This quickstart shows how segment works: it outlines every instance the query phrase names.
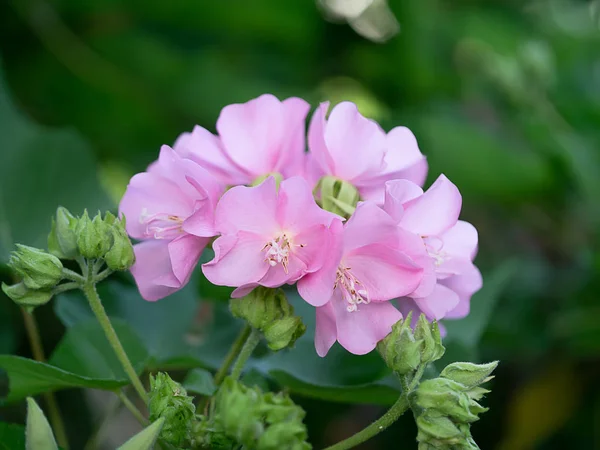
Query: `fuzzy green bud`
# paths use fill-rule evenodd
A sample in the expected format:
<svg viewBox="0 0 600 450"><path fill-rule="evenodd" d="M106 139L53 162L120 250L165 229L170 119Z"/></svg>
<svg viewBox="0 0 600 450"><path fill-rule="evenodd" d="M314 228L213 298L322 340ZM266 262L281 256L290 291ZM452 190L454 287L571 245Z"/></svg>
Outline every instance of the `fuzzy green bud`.
<svg viewBox="0 0 600 450"><path fill-rule="evenodd" d="M466 393L468 389L462 384L443 378L436 378L421 382L414 396L414 403L423 409L434 409L438 411L456 422L465 423L470 423L478 420L477 414L486 410L474 400L469 397Z"/></svg>
<svg viewBox="0 0 600 450"><path fill-rule="evenodd" d="M411 311L407 317L393 325L391 333L378 343L377 348L385 362L387 366L400 375L405 375L417 369L420 364L421 360L420 352L422 341L416 339L411 327L412 315Z"/></svg>
<svg viewBox="0 0 600 450"><path fill-rule="evenodd" d="M346 218L352 215L360 198L357 188L350 183L332 176L325 176L319 180L315 190L319 199L321 207L326 210Z"/></svg>
<svg viewBox="0 0 600 450"><path fill-rule="evenodd" d="M73 259L78 255L77 244L77 237L75 232L77 225L77 218L70 213L65 207L58 207L55 216L52 220L52 226L51 231L48 237L48 248L50 253L59 258L64 259Z"/></svg>
<svg viewBox="0 0 600 450"><path fill-rule="evenodd" d="M2 282L2 291L17 304L25 308L33 308L44 305L50 301L53 295L50 290L34 290L27 288L23 282L12 285L8 285Z"/></svg>
<svg viewBox="0 0 600 450"><path fill-rule="evenodd" d="M195 406L193 402L193 397L188 396L186 390L178 383L174 381L165 373L160 372L154 377L150 375L150 398L148 406L150 414L150 420L154 421L164 417L165 421L160 436L163 440L177 447L185 445L190 439L190 435L195 414Z"/></svg>
<svg viewBox="0 0 600 450"><path fill-rule="evenodd" d="M9 264L15 272L21 276L26 286L30 289L49 289L55 286L62 278L62 272L63 266L61 262L57 257L39 249L19 244L17 244L17 250L13 251L9 260Z"/></svg>
<svg viewBox="0 0 600 450"><path fill-rule="evenodd" d="M306 428L302 422L305 414L301 408L293 403L289 397L280 393L264 393L257 387L250 388L228 377L223 383L216 397L216 411L217 423L229 438L244 448L260 450L275 450L279 449L306 450L311 448L309 444L305 442L307 437Z"/></svg>
<svg viewBox="0 0 600 450"><path fill-rule="evenodd" d="M112 238L109 225L105 223L99 213L95 216L93 220L88 217L87 209L79 219L76 230L77 238L77 245L80 254L86 258L92 259L103 258L112 245Z"/></svg>
<svg viewBox="0 0 600 450"><path fill-rule="evenodd" d="M440 377L449 379L462 384L469 388L473 388L490 380L493 377L490 377L491 373L495 370L498 364L498 360L487 364L476 364L465 362L457 362L450 364L444 368L440 374Z"/></svg>
<svg viewBox="0 0 600 450"><path fill-rule="evenodd" d="M293 345L298 338L305 332L306 328L299 317L294 315L294 308L288 301L283 290L262 287L258 287L245 297L238 299L230 299L230 310L234 316L245 320L254 328L262 332L271 350L279 350Z"/></svg>
<svg viewBox="0 0 600 450"><path fill-rule="evenodd" d="M107 213L106 216L105 223L110 224L110 229L113 239L112 238L113 244L104 257L107 266L112 270L127 270L135 263L135 256L132 244L126 232L124 222L118 219L115 219L110 223L111 217L114 218L113 214Z"/></svg>
<svg viewBox="0 0 600 450"><path fill-rule="evenodd" d="M436 320L432 323L428 322L424 314L420 314L414 333L416 340L421 342L422 347L421 352L421 363L424 364L430 363L440 359L444 354L445 348L442 344L438 325Z"/></svg>

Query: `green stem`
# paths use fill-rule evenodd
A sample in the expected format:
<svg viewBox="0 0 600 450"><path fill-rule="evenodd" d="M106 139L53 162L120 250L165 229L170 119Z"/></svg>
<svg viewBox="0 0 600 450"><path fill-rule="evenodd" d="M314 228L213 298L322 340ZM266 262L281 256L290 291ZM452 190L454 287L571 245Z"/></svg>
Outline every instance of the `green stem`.
<svg viewBox="0 0 600 450"><path fill-rule="evenodd" d="M259 331L255 329L252 329L245 342L233 366L232 373L231 375L233 379L238 380L247 361L250 357L252 353L260 341L261 336Z"/></svg>
<svg viewBox="0 0 600 450"><path fill-rule="evenodd" d="M219 386L229 371L234 362L236 358L240 353L244 344L248 338L252 330L250 326L246 325L242 330L236 339L225 358L223 363L215 375L214 379L215 385Z"/></svg>
<svg viewBox="0 0 600 450"><path fill-rule="evenodd" d="M127 396L123 390L120 390L115 392L115 393L121 401L125 407L129 410L139 423L144 427L148 425L148 421L140 411Z"/></svg>
<svg viewBox="0 0 600 450"><path fill-rule="evenodd" d="M131 381L135 389L144 403L148 402L147 394L141 381L131 363L114 329L98 295L93 282L89 280L82 287L83 291L89 302L90 306L102 328L109 342L121 364Z"/></svg>
<svg viewBox="0 0 600 450"><path fill-rule="evenodd" d="M380 418L367 427L352 436L325 449L326 450L345 450L350 449L370 439L387 428L397 420L409 407L407 396L403 393L392 407Z"/></svg>
<svg viewBox="0 0 600 450"><path fill-rule="evenodd" d="M69 283L64 283L56 286L56 287L52 289L52 294L55 295L80 287L80 284L75 282L67 282Z"/></svg>
<svg viewBox="0 0 600 450"><path fill-rule="evenodd" d="M44 393L44 397L48 412L50 422L59 445L65 449L69 448L68 440L64 423L55 397L53 393ZM45 362L45 356L41 340L38 326L34 316L23 308L21 308L24 320L24 323L35 361Z"/></svg>
<svg viewBox="0 0 600 450"><path fill-rule="evenodd" d="M410 394L417 386L419 383L427 366L427 364L421 364L418 368L415 374L412 378L410 382L410 383L407 384L406 395Z"/></svg>
<svg viewBox="0 0 600 450"><path fill-rule="evenodd" d="M106 278L111 274L113 273L113 270L106 268L106 269L96 275L95 275L94 279L95 283L98 283Z"/></svg>
<svg viewBox="0 0 600 450"><path fill-rule="evenodd" d="M62 271L63 277L75 282L81 283L85 282L85 278L81 275L67 268L63 268Z"/></svg>

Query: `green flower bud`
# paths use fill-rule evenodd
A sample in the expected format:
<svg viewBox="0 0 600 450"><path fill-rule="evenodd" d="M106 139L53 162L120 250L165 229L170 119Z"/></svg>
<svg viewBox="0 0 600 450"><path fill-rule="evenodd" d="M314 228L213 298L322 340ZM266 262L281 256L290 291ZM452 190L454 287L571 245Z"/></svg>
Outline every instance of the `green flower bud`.
<svg viewBox="0 0 600 450"><path fill-rule="evenodd" d="M385 362L387 366L400 375L405 375L417 369L420 364L421 358L420 352L422 341L416 339L411 327L412 315L411 311L407 317L393 325L391 333L378 343L377 348Z"/></svg>
<svg viewBox="0 0 600 450"><path fill-rule="evenodd" d="M218 425L224 430L225 434L239 445L249 449L264 450L288 449L297 450L307 450L311 448L306 442L307 432L302 420L305 414L301 408L293 403L287 395L270 393L263 394L258 387L249 388L231 378L227 378L223 383L216 397L215 408Z"/></svg>
<svg viewBox="0 0 600 450"><path fill-rule="evenodd" d="M50 253L59 258L64 259L72 259L76 257L78 253L77 248L77 239L75 231L77 226L77 218L72 215L65 207L58 207L55 216L52 220L52 228L48 238L48 248Z"/></svg>
<svg viewBox="0 0 600 450"><path fill-rule="evenodd" d="M79 220L76 229L78 250L80 254L86 258L92 259L103 258L112 245L112 237L110 231L110 226L103 221L99 212L92 221L86 210Z"/></svg>
<svg viewBox="0 0 600 450"><path fill-rule="evenodd" d="M426 364L440 359L444 354L445 348L442 344L438 325L436 321L429 323L424 314L420 314L414 333L415 339L422 342L421 359L421 364Z"/></svg>
<svg viewBox="0 0 600 450"><path fill-rule="evenodd" d="M294 315L294 308L288 301L283 290L262 287L258 287L242 299L230 299L230 310L234 316L244 319L254 328L259 330L263 333L269 347L274 350L279 350L293 345L298 338L305 332L306 328L299 317Z"/></svg>
<svg viewBox="0 0 600 450"><path fill-rule="evenodd" d="M34 290L27 288L23 282L21 282L14 285L8 285L2 282L2 291L18 305L27 308L34 308L45 304L49 302L54 294L49 290Z"/></svg>
<svg viewBox="0 0 600 450"><path fill-rule="evenodd" d="M422 434L426 436L418 436L417 440L422 441L444 440L446 444L458 443L462 434L459 428L448 418L438 413L434 412L432 413L425 413L416 418L416 422L420 435Z"/></svg>
<svg viewBox="0 0 600 450"><path fill-rule="evenodd" d="M127 270L135 263L135 256L132 244L128 236L123 222L117 219L113 221L110 229L113 239L113 245L104 257L106 263L109 268L113 270ZM113 214L107 213L106 217L109 218L109 214L114 218Z"/></svg>
<svg viewBox="0 0 600 450"><path fill-rule="evenodd" d="M190 440L191 436L192 423L195 416L195 406L193 402L193 397L188 396L186 391L179 383L175 382L165 373L159 372L156 377L150 376L150 398L148 406L151 421L155 421L161 418L166 419L160 435L163 440L175 446L183 446Z"/></svg>
<svg viewBox="0 0 600 450"><path fill-rule="evenodd" d="M330 176L325 176L319 180L315 189L319 198L321 207L326 210L347 218L352 215L360 198L358 190L349 182Z"/></svg>
<svg viewBox="0 0 600 450"><path fill-rule="evenodd" d="M267 179L267 178L271 176L275 179L277 190L283 180L283 176L279 173L274 172L276 173L271 173L261 176L257 178L252 182L251 186L257 186Z"/></svg>
<svg viewBox="0 0 600 450"><path fill-rule="evenodd" d="M57 257L39 249L17 244L17 250L12 253L9 262L14 271L22 277L25 284L29 289L49 289L55 286L62 278L62 272L63 266L61 262Z"/></svg>
<svg viewBox="0 0 600 450"><path fill-rule="evenodd" d="M440 374L440 377L446 378L462 384L469 388L473 388L490 380L493 377L490 377L491 373L495 370L499 362L497 361L485 364L476 364L465 362L457 362L450 364L444 368Z"/></svg>
<svg viewBox="0 0 600 450"><path fill-rule="evenodd" d="M466 394L468 388L461 384L444 378L436 378L421 382L414 396L414 403L424 410L433 409L450 418L455 422L464 423L470 423L478 420L477 414L488 410L480 405Z"/></svg>

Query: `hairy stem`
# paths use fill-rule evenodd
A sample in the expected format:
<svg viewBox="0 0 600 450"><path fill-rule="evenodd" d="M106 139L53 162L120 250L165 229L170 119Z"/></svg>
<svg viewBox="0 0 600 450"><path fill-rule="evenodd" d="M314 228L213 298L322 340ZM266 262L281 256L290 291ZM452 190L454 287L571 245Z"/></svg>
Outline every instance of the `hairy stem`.
<svg viewBox="0 0 600 450"><path fill-rule="evenodd" d="M402 393L394 405L380 418L362 430L352 436L325 449L326 450L345 450L350 449L370 439L387 428L397 420L409 407L406 393Z"/></svg>
<svg viewBox="0 0 600 450"><path fill-rule="evenodd" d="M55 397L53 393L49 392L44 394L45 401L48 412L49 419L52 425L53 430L59 445L65 449L69 448L67 435L64 423ZM26 330L32 351L33 356L36 361L45 362L45 356L41 340L38 326L34 316L23 308L21 308L22 313Z"/></svg>
<svg viewBox="0 0 600 450"><path fill-rule="evenodd" d="M83 291L89 302L90 306L102 328L109 342L122 366L140 397L146 404L148 401L148 397L144 387L141 381L131 363L108 317L96 290L95 285L90 279L82 286Z"/></svg>
<svg viewBox="0 0 600 450"><path fill-rule="evenodd" d="M252 330L250 326L246 325L242 330L236 339L225 358L222 365L219 369L215 375L214 379L215 385L219 385L223 380L229 371L235 360L240 353Z"/></svg>
<svg viewBox="0 0 600 450"><path fill-rule="evenodd" d="M245 342L233 366L232 373L231 375L233 379L238 380L242 372L243 368L258 344L260 340L260 333L257 329L252 329Z"/></svg>

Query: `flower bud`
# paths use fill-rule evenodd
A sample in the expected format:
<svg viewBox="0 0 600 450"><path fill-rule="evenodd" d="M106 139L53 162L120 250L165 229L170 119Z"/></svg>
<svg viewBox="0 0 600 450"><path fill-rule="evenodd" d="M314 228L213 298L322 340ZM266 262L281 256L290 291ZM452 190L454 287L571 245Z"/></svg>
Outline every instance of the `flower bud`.
<svg viewBox="0 0 600 450"><path fill-rule="evenodd" d="M344 217L348 217L352 215L360 198L358 190L349 182L330 176L325 176L317 183L316 191L319 195L321 208Z"/></svg>
<svg viewBox="0 0 600 450"><path fill-rule="evenodd" d="M299 317L294 315L294 308L288 301L282 289L273 289L259 286L243 298L230 300L230 310L234 316L244 319L254 328L259 330L263 333L269 347L273 350L279 350L293 345L298 338L305 332L306 328Z"/></svg>
<svg viewBox="0 0 600 450"><path fill-rule="evenodd" d="M18 305L28 309L44 305L50 301L53 295L50 290L35 290L27 288L23 281L14 285L8 285L2 282L2 291Z"/></svg>
<svg viewBox="0 0 600 450"><path fill-rule="evenodd" d="M116 218L112 223L110 229L113 239L113 245L104 257L106 263L109 268L113 270L127 270L135 263L135 256L132 244L128 236L123 222ZM105 222L108 223L109 216L115 217L111 214L107 212Z"/></svg>
<svg viewBox="0 0 600 450"><path fill-rule="evenodd" d="M164 417L165 422L160 435L163 440L175 446L184 446L190 438L191 425L195 415L195 406L193 402L193 398L188 396L186 391L179 383L175 382L166 373L158 372L156 377L150 376L150 398L148 406L150 414L150 420L154 421Z"/></svg>
<svg viewBox="0 0 600 450"><path fill-rule="evenodd" d="M238 445L259 450L276 450L280 449L307 450L311 448L309 444L305 442L307 435L306 428L302 422L305 412L286 395L270 393L263 394L261 390L257 387L250 388L228 377L222 384L216 397L215 408L218 425L222 428L226 435Z"/></svg>
<svg viewBox="0 0 600 450"><path fill-rule="evenodd" d="M423 313L419 317L415 330L415 339L422 342L421 359L421 363L424 364L430 363L440 359L444 354L445 348L442 344L437 320L430 324Z"/></svg>
<svg viewBox="0 0 600 450"><path fill-rule="evenodd" d="M57 257L42 250L20 244L16 244L17 250L12 253L9 262L14 271L22 277L25 284L29 289L49 289L55 286L62 278L62 272L63 266L61 262Z"/></svg>
<svg viewBox="0 0 600 450"><path fill-rule="evenodd" d="M77 218L72 215L65 207L58 207L55 216L52 220L52 228L48 238L48 248L50 253L59 258L64 259L74 259L77 255L77 239L75 231L77 224Z"/></svg>
<svg viewBox="0 0 600 450"><path fill-rule="evenodd" d="M377 344L377 348L385 362L387 366L400 375L405 375L417 369L421 360L420 352L421 346L421 341L416 340L411 327L412 313L411 311L403 321L402 319L392 326L392 332Z"/></svg>
<svg viewBox="0 0 600 450"><path fill-rule="evenodd" d="M468 389L462 384L443 378L435 378L421 382L414 396L414 400L416 405L423 409L434 409L438 411L456 422L465 423L470 423L478 420L477 414L486 410L474 400L469 397L466 393Z"/></svg>
<svg viewBox="0 0 600 450"><path fill-rule="evenodd" d="M497 361L485 364L476 364L465 362L457 362L450 364L444 368L440 374L440 377L446 378L462 384L469 388L473 388L490 380L493 377L490 377L491 373L495 370L499 362Z"/></svg>
<svg viewBox="0 0 600 450"><path fill-rule="evenodd" d="M79 219L76 230L77 238L77 245L80 254L86 258L92 259L103 258L112 245L112 238L109 225L105 223L99 213L91 220L86 210Z"/></svg>
<svg viewBox="0 0 600 450"><path fill-rule="evenodd" d="M426 435L427 439L422 439L426 436L421 436L416 438L420 441L421 439L429 441L438 440L443 440L447 444L457 443L460 439L462 433L458 427L448 418L436 412L431 413L426 413L421 415L416 418L416 423L419 431L419 435L423 434Z"/></svg>

